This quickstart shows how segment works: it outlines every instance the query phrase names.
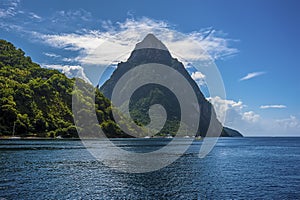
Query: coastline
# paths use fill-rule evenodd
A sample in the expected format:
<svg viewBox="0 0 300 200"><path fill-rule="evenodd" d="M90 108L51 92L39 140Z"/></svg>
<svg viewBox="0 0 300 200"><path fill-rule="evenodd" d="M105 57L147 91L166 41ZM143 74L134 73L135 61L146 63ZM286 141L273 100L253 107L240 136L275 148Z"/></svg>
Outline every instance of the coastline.
<svg viewBox="0 0 300 200"><path fill-rule="evenodd" d="M0 136L0 140L58 140L56 141L65 140L75 140L73 141L80 140L93 140L102 139L100 138L58 138L40 137L20 137L14 136L16 137L6 136ZM251 138L293 138L299 138L300 136L258 136L245 136L243 137L216 137L219 139L231 139L236 138L234 139ZM153 137L151 138L108 138L106 139L115 140L121 140L119 139L125 140L123 139L129 140L146 139L144 140L151 139L190 139L192 138L178 137L169 138L167 137ZM193 138L193 139L202 141L204 138Z"/></svg>

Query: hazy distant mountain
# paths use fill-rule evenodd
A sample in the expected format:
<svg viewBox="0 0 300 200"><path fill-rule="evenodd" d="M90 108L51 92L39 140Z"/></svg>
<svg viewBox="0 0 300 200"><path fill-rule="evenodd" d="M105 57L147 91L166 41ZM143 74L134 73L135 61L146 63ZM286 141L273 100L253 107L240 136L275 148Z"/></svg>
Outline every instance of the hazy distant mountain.
<svg viewBox="0 0 300 200"><path fill-rule="evenodd" d="M211 103L207 101L196 83L191 77L181 62L172 57L166 46L152 34L148 34L143 40L142 42L138 43L126 62L122 62L118 64L116 69L108 80L102 85L100 89L107 98L111 98L113 90L116 84L123 75L131 69L142 64L153 63L163 64L171 67L184 76L193 89L197 97L197 102L200 106L200 114L199 126L197 135L206 136L210 123L212 126L210 135L217 135L217 130L223 130L221 136L242 136L241 134L234 130L227 128L222 128L221 124L216 117L216 114ZM155 104L159 104L163 105L167 113L167 120L159 135L168 135L166 134L174 135L178 129L180 120L180 106L178 101L172 92L168 88L155 84L148 84L138 89L133 95L129 104L130 114L135 122L140 125L146 125L151 121L148 115L148 111L151 105ZM127 85L134 84L136 78L140 78L138 74L136 76L129 79ZM194 110L194 112L199 112L199 111ZM118 95L125 95L121 93Z"/></svg>

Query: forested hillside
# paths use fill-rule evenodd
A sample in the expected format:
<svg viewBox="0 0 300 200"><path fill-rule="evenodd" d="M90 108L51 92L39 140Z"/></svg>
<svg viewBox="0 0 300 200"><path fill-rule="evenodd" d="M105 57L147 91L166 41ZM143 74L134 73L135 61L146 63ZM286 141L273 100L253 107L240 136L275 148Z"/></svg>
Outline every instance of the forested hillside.
<svg viewBox="0 0 300 200"><path fill-rule="evenodd" d="M74 138L78 137L77 131L80 127L75 128L74 121L74 114L76 114L78 120L96 115L98 120L96 124L90 124L86 126L83 132L88 137L94 137L98 134L95 130L95 126L100 126L107 137L133 137L125 134L115 122L113 116L111 102L101 93L99 89L79 79L83 86L83 90L74 90L75 79L68 78L58 70L54 70L42 68L31 60L21 49L16 49L14 45L4 40L0 40L0 136L19 136L26 137L30 136L39 137L50 137L54 138L58 136L65 138ZM147 130L144 130L143 126L137 127L127 120L116 110L117 115L120 124L125 131L139 137L147 134ZM142 115L138 112L140 108L144 108L145 104L141 105L142 99L140 103L138 100L134 101L134 106L131 102L131 114L137 124L147 124L148 120L146 112ZM75 112L78 113L72 113L72 96L75 95L83 104L89 104L94 101L88 94L92 91L95 92L95 109L85 109L84 106ZM172 121L165 126L162 136L172 133L179 127ZM238 136L239 133L231 133L230 128L222 131L222 136Z"/></svg>
<svg viewBox="0 0 300 200"><path fill-rule="evenodd" d="M16 49L12 44L4 40L0 40L0 136L11 136L14 131L14 135L19 136L58 137L56 136L67 137L78 137L76 129L74 125L72 110L72 97L73 87L75 79L69 79L63 74L56 70L45 69L33 62L30 57L26 57L24 52L20 49ZM94 126L100 125L109 137L126 137L115 123L112 118L110 101L108 100L95 88L96 92L95 107L99 123ZM92 111L83 110L89 115L93 115ZM86 89L93 86L86 84ZM82 94L82 98L85 98Z"/></svg>

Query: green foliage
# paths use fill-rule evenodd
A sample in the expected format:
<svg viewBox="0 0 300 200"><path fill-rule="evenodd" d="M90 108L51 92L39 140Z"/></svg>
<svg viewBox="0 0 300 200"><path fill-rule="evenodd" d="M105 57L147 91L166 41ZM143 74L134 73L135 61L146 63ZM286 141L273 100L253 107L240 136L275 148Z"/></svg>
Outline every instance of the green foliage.
<svg viewBox="0 0 300 200"><path fill-rule="evenodd" d="M153 105L158 104L163 106L167 114L166 123L158 135L173 135L177 133L181 123L193 130L197 128L196 136L206 136L209 128L211 133L217 133L222 129L222 125L217 118L213 107L206 99L200 90L196 82L191 77L181 62L171 56L170 52L161 49L146 48L142 49L137 49L133 51L127 61L119 63L116 69L109 79L102 85L100 89L106 97L111 98L113 89L123 75L132 69L140 65L147 63L156 63L166 65L177 71L179 73L184 77L191 87L197 98L198 99L191 98L188 102L183 105L179 104L178 100L179 96L189 98L188 94L184 87L177 91L176 96L174 95L172 87L164 87L157 84L150 84L144 85L136 90L131 97L129 104L129 108L130 114L136 124L144 126L150 123L149 109ZM136 85L137 80L143 81L143 78L147 77L146 82L148 77L145 70L147 69L149 74L156 73L155 70L148 67L142 72L132 74L126 81L125 90L119 90L118 95L123 96L127 94L124 94ZM179 88L180 84L176 85L176 80L178 80L175 75L177 73L163 74L157 73L161 78L163 80L173 80L174 84L173 87ZM184 106L186 112L183 119L181 119L181 111L180 106ZM153 119L157 121L160 120L161 116L155 116ZM195 122L195 117L197 114L201 118ZM196 105L200 105L198 110Z"/></svg>
<svg viewBox="0 0 300 200"><path fill-rule="evenodd" d="M171 91L164 87L156 84L149 84L142 87L135 91L131 98L129 106L130 110L130 114L136 124L144 126L150 123L150 118L148 112L151 106L155 104L159 104L163 106L168 112L167 120L162 129L157 135L163 136L166 135L170 135L174 136L177 132L180 124L180 106L178 100L177 102L175 95ZM161 116L157 116L158 118Z"/></svg>
<svg viewBox="0 0 300 200"><path fill-rule="evenodd" d="M15 135L26 136L53 137L60 136L66 138L71 138L78 137L77 131L74 122L72 110L72 95L76 94L77 98L85 105L77 114L81 117L89 117L95 114L90 110L91 106L95 107L95 109L99 124L91 124L91 132L93 127L101 126L109 137L121 137L123 133L112 118L111 105L109 100L105 98L99 90L86 83L86 91L73 91L74 79L69 79L63 74L56 70L51 70L42 68L37 64L32 62L30 57L26 57L23 51L15 48L12 44L4 40L0 40L0 131L0 135L11 135L15 129ZM95 105L90 105L91 100L87 94L92 89L95 93Z"/></svg>
<svg viewBox="0 0 300 200"><path fill-rule="evenodd" d="M149 85L135 92L130 102L130 114L138 128L114 108L112 106L110 100L106 98L99 90L81 80L84 86L84 90L73 90L75 80L67 78L65 75L56 70L44 69L37 64L32 62L30 57L26 57L24 52L20 49L16 49L12 44L4 40L0 40L0 136L7 135L12 135L14 129L15 135L26 136L53 137L73 138L78 136L77 131L83 132L83 127L79 126L75 128L73 114L77 116L76 120L86 119L96 114L99 123L92 123L84 130L87 137L91 137L98 136L97 130L101 127L107 137L132 137L123 133L128 131L134 134L144 136L146 131L142 127L150 122L148 111L151 105L160 104L164 106L168 114L166 123L158 135L173 135L177 132L180 122L180 106L174 95L165 88L160 87L153 85ZM160 51L155 53L147 51L139 52L146 55L139 56L132 55L128 62L121 63L110 80L105 83L105 87L101 88L106 97L111 97L110 93L119 76L120 76L133 67L139 64L154 62L172 65L174 69L180 71L187 79L190 78L183 65L176 60L171 58L168 52ZM199 124L199 132L204 133L211 118L210 116L216 114L211 111L211 106L205 99L194 82L190 80L191 84L195 89L201 109L201 118ZM72 97L82 105L81 109L76 113L72 113ZM240 134L237 131L230 129L224 129L221 136L236 136ZM112 113L112 109L114 109L115 116L119 119L120 127L115 122ZM90 96L91 92L95 94L95 105L93 100ZM120 125L125 130L121 131Z"/></svg>

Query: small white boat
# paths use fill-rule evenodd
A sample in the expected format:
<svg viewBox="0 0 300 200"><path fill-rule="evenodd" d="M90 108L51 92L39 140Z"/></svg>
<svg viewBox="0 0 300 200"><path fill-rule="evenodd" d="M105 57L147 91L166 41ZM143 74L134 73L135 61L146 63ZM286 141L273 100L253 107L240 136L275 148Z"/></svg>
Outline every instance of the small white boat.
<svg viewBox="0 0 300 200"><path fill-rule="evenodd" d="M197 140L201 140L202 139L201 136L196 136L195 139Z"/></svg>
<svg viewBox="0 0 300 200"><path fill-rule="evenodd" d="M21 139L21 137L17 136L10 136L12 137L8 137L8 139Z"/></svg>

